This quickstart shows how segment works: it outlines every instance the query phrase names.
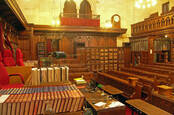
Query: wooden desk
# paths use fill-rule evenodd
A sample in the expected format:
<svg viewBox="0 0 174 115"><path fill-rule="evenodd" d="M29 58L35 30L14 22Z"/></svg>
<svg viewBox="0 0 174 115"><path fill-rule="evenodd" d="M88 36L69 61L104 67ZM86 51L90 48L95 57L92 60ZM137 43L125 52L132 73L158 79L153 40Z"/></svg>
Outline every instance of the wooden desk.
<svg viewBox="0 0 174 115"><path fill-rule="evenodd" d="M133 99L131 100L126 101L127 103L134 107L142 112L143 112L148 115L173 115L157 107L142 100L138 99Z"/></svg>
<svg viewBox="0 0 174 115"><path fill-rule="evenodd" d="M113 102L118 101L115 99L108 99L108 94L107 96L106 92L104 96L100 94L102 93L104 93L100 90L97 91L92 93L87 92L83 92L83 93L85 96L86 100L89 104L95 111L94 115L95 114L100 115L117 115L115 114L121 115L125 115L125 106L121 106L117 107L109 108L109 105ZM96 106L95 104L99 102L102 102L107 103L103 106L99 106L101 107Z"/></svg>
<svg viewBox="0 0 174 115"><path fill-rule="evenodd" d="M160 85L156 87L158 87L158 93L162 95L171 96L172 96L173 87L171 87L164 85Z"/></svg>
<svg viewBox="0 0 174 115"><path fill-rule="evenodd" d="M124 92L116 88L111 86L112 85L106 85L101 88L102 89L109 94L114 95L122 94Z"/></svg>
<svg viewBox="0 0 174 115"><path fill-rule="evenodd" d="M174 95L170 96L162 95L157 92L158 91L153 91L152 93L152 97L150 103L168 112L174 114Z"/></svg>

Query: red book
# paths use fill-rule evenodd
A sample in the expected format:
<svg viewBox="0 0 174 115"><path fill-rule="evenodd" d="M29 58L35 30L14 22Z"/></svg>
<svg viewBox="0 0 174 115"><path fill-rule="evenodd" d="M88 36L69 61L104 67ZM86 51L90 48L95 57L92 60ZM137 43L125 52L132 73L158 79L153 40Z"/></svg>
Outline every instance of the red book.
<svg viewBox="0 0 174 115"><path fill-rule="evenodd" d="M17 102L16 102L18 95L14 95L13 97L12 104L12 108L11 112L12 110L11 115L15 115L16 111L16 108Z"/></svg>
<svg viewBox="0 0 174 115"><path fill-rule="evenodd" d="M81 98L80 101L78 108L78 110L81 110L84 103L85 96L83 95L79 89L77 89L77 91L79 94Z"/></svg>
<svg viewBox="0 0 174 115"><path fill-rule="evenodd" d="M65 110L69 112L71 108L73 100L73 94L70 89L68 90L67 91L69 100L67 110Z"/></svg>
<svg viewBox="0 0 174 115"><path fill-rule="evenodd" d="M59 112L63 112L63 108L65 103L65 96L63 92L64 91L59 91L61 96L61 103L60 107Z"/></svg>
<svg viewBox="0 0 174 115"><path fill-rule="evenodd" d="M58 97L56 92L53 92L54 100L53 105L52 109L53 107L53 112L56 113L57 105L58 101Z"/></svg>
<svg viewBox="0 0 174 115"><path fill-rule="evenodd" d="M60 112L61 102L62 104L62 98L61 100L62 97L60 93L60 91L58 91L56 92L58 99L58 100L56 108L56 113Z"/></svg>
<svg viewBox="0 0 174 115"><path fill-rule="evenodd" d="M20 106L22 105L20 105L22 101L23 95L25 94L19 94L21 95L17 95L15 102L16 102L16 109L15 113L17 113L14 115L19 115L20 111Z"/></svg>
<svg viewBox="0 0 174 115"><path fill-rule="evenodd" d="M21 105L20 110L20 115L24 115L25 113L25 107L27 99L29 95L30 94L21 94L24 96L20 98L22 98L21 100L21 104L20 107Z"/></svg>
<svg viewBox="0 0 174 115"><path fill-rule="evenodd" d="M68 91L62 91L63 95L64 93L65 99L65 103L63 108L63 112L66 112L68 106L69 98L67 92Z"/></svg>
<svg viewBox="0 0 174 115"><path fill-rule="evenodd" d="M35 107L36 103L36 99L37 93L34 93L32 98L31 101L29 112L30 114L34 115L34 109L36 106Z"/></svg>
<svg viewBox="0 0 174 115"><path fill-rule="evenodd" d="M41 114L41 110L43 102L43 93L37 93L36 103L38 103L38 107L37 114ZM36 111L36 110L35 109L35 111Z"/></svg>
<svg viewBox="0 0 174 115"><path fill-rule="evenodd" d="M73 96L73 100L70 110L70 112L73 112L76 104L77 98L75 91L76 90L71 90Z"/></svg>
<svg viewBox="0 0 174 115"><path fill-rule="evenodd" d="M25 115L28 115L29 114L30 106L32 99L32 95L34 94L27 94L28 96L28 98L27 98L25 103L24 101L25 105L25 110L24 108L25 112Z"/></svg>

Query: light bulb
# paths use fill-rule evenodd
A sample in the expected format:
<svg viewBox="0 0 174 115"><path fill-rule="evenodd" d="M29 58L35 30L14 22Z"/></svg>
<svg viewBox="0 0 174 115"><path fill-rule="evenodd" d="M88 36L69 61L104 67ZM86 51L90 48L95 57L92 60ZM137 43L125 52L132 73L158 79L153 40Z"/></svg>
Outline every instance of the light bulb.
<svg viewBox="0 0 174 115"><path fill-rule="evenodd" d="M55 20L52 20L52 25L55 25L56 24Z"/></svg>
<svg viewBox="0 0 174 115"><path fill-rule="evenodd" d="M60 21L58 19L56 22L57 25L60 25Z"/></svg>
<svg viewBox="0 0 174 115"><path fill-rule="evenodd" d="M135 4L135 7L140 8L142 7L140 5L137 1Z"/></svg>
<svg viewBox="0 0 174 115"><path fill-rule="evenodd" d="M148 8L152 6L150 5L149 3L147 6Z"/></svg>
<svg viewBox="0 0 174 115"><path fill-rule="evenodd" d="M106 22L105 25L106 28L111 28L112 26L111 22Z"/></svg>
<svg viewBox="0 0 174 115"><path fill-rule="evenodd" d="M156 0L152 0L152 6L154 6L158 3L157 2Z"/></svg>
<svg viewBox="0 0 174 115"><path fill-rule="evenodd" d="M143 3L143 0L139 0L139 3Z"/></svg>
<svg viewBox="0 0 174 115"><path fill-rule="evenodd" d="M147 7L144 5L141 7L144 9Z"/></svg>

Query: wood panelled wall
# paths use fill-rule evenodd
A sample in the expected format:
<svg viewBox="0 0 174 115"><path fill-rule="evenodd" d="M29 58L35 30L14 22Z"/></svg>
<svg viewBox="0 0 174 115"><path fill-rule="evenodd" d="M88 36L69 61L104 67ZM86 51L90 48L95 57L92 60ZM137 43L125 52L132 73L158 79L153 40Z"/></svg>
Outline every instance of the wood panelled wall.
<svg viewBox="0 0 174 115"><path fill-rule="evenodd" d="M59 39L59 49L60 51L64 51L67 55L67 58L73 58L75 54L76 55L79 55L74 53L78 53L78 48L82 48L74 45L76 44L74 43L82 43L84 44L84 48L87 47L116 47L116 36L111 35L107 34L101 34L101 35L93 33L76 33L52 32L37 32L37 31L30 37L22 39L22 35L21 37L20 35L21 39L18 40L19 48L21 48L23 53L24 53L24 60L36 60L37 58L37 43L42 42L48 43L47 42L47 40L50 39Z"/></svg>
<svg viewBox="0 0 174 115"><path fill-rule="evenodd" d="M174 41L173 43L174 37L174 10L172 9L168 12L164 14L158 15L158 12L156 13L151 14L148 18L144 19L145 20L131 25L132 34L131 41L134 41L130 43L132 43L136 40L142 41L141 40L145 39L143 38L147 38L148 44L148 50L140 51L140 50L136 52L134 51L132 51L132 61L134 65L136 63L134 63L136 59L134 58L140 57L140 62L142 63L146 63L151 64L156 62L160 56L161 54L161 57L164 56L166 57L166 60L162 62L174 61ZM165 42L167 42L167 39L169 39L169 42L166 48L164 47L165 45L164 41ZM158 41L161 39L160 44L159 42L157 46L157 39ZM145 58L142 57L146 56L145 57ZM142 47L141 45L140 48ZM165 55L167 54L168 56ZM131 45L132 47L132 44ZM168 53L165 53L166 52Z"/></svg>

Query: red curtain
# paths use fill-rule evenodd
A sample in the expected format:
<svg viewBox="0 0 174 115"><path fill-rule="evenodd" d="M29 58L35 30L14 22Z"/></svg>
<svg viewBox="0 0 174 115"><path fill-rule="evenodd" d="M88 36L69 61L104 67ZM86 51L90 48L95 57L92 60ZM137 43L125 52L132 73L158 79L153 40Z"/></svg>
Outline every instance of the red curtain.
<svg viewBox="0 0 174 115"><path fill-rule="evenodd" d="M9 46L12 52L12 56L14 54L13 49L13 47L10 42L8 36L9 32L6 37L6 42L8 46Z"/></svg>
<svg viewBox="0 0 174 115"><path fill-rule="evenodd" d="M2 24L0 22L0 51L2 52L4 49L3 44L4 40L3 42L4 39L3 36L4 38L3 33Z"/></svg>

